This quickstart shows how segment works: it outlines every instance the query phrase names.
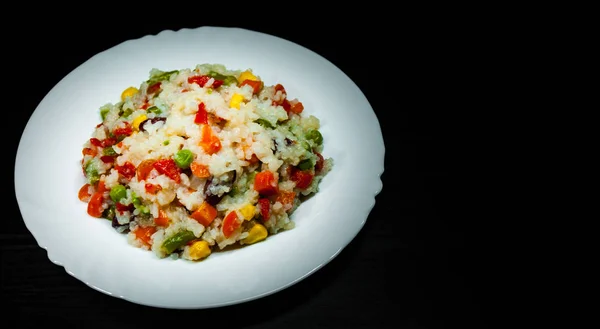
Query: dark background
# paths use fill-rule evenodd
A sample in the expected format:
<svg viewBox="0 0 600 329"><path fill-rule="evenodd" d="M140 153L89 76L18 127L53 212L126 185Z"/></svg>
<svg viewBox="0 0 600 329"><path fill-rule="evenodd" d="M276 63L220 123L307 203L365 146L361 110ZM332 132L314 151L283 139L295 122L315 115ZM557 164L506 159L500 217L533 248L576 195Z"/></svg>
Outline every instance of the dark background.
<svg viewBox="0 0 600 329"><path fill-rule="evenodd" d="M13 160L23 130L29 117L43 97L66 75L95 54L123 42L167 29L194 28L204 25L241 27L285 38L318 53L345 72L365 94L379 120L385 142L386 152L383 187L362 231L334 260L303 281L274 295L246 303L214 309L188 311L157 309L130 303L95 291L51 263L25 227L13 192L5 212L0 237L1 280L0 294L5 306L3 321L16 320L14 328L58 324L65 328L147 328L163 318L171 318L164 324L170 327L237 328L486 328L491 324L490 309L485 298L490 285L480 278L484 271L479 240L464 208L470 202L461 196L461 179L455 170L460 142L452 124L453 112L460 108L450 90L458 82L448 72L456 70L454 59L463 52L452 24L439 24L425 14L407 24L392 16L372 22L358 17L339 17L341 22L312 26L308 23L328 22L328 19L279 15L281 24L270 26L241 23L235 19L217 20L188 19L188 23L172 22L167 19L143 20L91 19L78 15L30 19L26 23L31 27L6 37L13 50L5 53L8 71L16 81L11 87L20 97L8 109L14 133L8 134ZM14 159L10 179L3 185L14 187ZM380 89L383 83L394 90L390 95Z"/></svg>

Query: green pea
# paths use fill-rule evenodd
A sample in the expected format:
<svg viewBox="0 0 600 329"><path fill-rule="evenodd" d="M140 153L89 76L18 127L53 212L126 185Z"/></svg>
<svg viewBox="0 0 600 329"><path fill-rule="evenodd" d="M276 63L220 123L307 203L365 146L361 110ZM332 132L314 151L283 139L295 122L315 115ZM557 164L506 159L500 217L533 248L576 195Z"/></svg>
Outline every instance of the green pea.
<svg viewBox="0 0 600 329"><path fill-rule="evenodd" d="M189 167L193 160L194 156L194 155L190 150L186 149L182 149L177 152L174 156L174 160L177 166L181 168L181 169L185 169Z"/></svg>
<svg viewBox="0 0 600 329"><path fill-rule="evenodd" d="M323 141L323 138L321 134L318 130L309 130L305 135L306 138L309 139L313 140L317 145L321 145Z"/></svg>
<svg viewBox="0 0 600 329"><path fill-rule="evenodd" d="M122 199L127 197L127 194L126 189L122 184L121 186L120 184L113 187L110 192L110 197L114 202L118 202Z"/></svg>
<svg viewBox="0 0 600 329"><path fill-rule="evenodd" d="M300 170L307 170L313 168L314 164L313 163L310 159L304 159L306 160L302 160L297 166Z"/></svg>
<svg viewBox="0 0 600 329"><path fill-rule="evenodd" d="M161 246L161 247L166 254L170 254L180 247L184 245L190 241L196 238L193 232L187 230L179 232L172 236L166 239Z"/></svg>
<svg viewBox="0 0 600 329"><path fill-rule="evenodd" d="M169 140L165 140L163 143L163 145L166 145L164 146L169 145L170 141Z"/></svg>

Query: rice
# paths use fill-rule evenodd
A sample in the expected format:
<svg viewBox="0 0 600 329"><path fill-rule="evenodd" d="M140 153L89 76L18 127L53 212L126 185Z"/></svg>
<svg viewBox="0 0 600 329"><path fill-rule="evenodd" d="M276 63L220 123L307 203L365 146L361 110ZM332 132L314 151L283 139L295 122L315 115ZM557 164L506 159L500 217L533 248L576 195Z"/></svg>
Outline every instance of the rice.
<svg viewBox="0 0 600 329"><path fill-rule="evenodd" d="M151 251L159 258L171 257L195 261L204 259L213 252L234 245L247 245L266 240L271 235L294 228L293 213L306 197L318 192L320 181L333 167L333 159L322 157L323 143L318 117L303 114L303 105L299 100L290 98L281 84L267 85L250 70L230 70L220 64L199 64L195 68L170 71L150 70L149 78L137 87L129 87L122 92L121 101L100 106L101 123L94 128L89 139L83 145L81 164L86 181L79 191L79 199L88 203L87 212L90 216L110 220L115 231L127 235L127 241L133 246Z"/></svg>

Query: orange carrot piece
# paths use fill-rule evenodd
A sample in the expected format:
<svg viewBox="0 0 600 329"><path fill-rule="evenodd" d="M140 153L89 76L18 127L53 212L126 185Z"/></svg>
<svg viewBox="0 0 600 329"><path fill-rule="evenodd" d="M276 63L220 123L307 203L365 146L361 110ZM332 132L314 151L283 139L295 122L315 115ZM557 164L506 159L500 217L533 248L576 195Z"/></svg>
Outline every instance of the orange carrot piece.
<svg viewBox="0 0 600 329"><path fill-rule="evenodd" d="M257 81L246 79L239 85L241 87L245 85L248 85L252 87L253 89L253 94L258 94L262 88L263 86L263 82L261 81Z"/></svg>
<svg viewBox="0 0 600 329"><path fill-rule="evenodd" d="M93 157L97 155L97 150L96 148L92 148L86 147L87 148L83 148L82 153L85 157L85 155L89 155Z"/></svg>
<svg viewBox="0 0 600 329"><path fill-rule="evenodd" d="M102 216L103 209L102 207L103 197L103 193L99 192L93 193L88 203L87 212L90 216L98 218Z"/></svg>
<svg viewBox="0 0 600 329"><path fill-rule="evenodd" d="M108 189L106 188L104 180L99 180L98 183L97 188L97 192L99 193L103 193L107 191Z"/></svg>
<svg viewBox="0 0 600 329"><path fill-rule="evenodd" d="M136 169L136 173L138 181L145 180L146 180L149 174L154 168L154 163L157 161L153 159L148 159L141 162Z"/></svg>
<svg viewBox="0 0 600 329"><path fill-rule="evenodd" d="M207 227L213 222L217 215L217 210L211 205L208 202L204 201L199 208L194 211L190 216L201 224Z"/></svg>
<svg viewBox="0 0 600 329"><path fill-rule="evenodd" d="M281 190L278 194L276 200L277 201L281 203L283 205L293 205L296 193L292 191L285 191Z"/></svg>
<svg viewBox="0 0 600 329"><path fill-rule="evenodd" d="M91 197L91 195L89 191L90 185L91 184L85 183L80 189L78 193L78 199L84 202L89 202Z"/></svg>
<svg viewBox="0 0 600 329"><path fill-rule="evenodd" d="M144 227L139 226L134 232L134 235L135 233L137 239L141 241L146 245L150 247L152 245L152 241L151 236L156 232L156 228L152 226Z"/></svg>
<svg viewBox="0 0 600 329"><path fill-rule="evenodd" d="M213 154L219 151L222 146L220 141L218 137L214 133L211 128L207 123L202 125L200 146L204 149L205 152L209 154Z"/></svg>
<svg viewBox="0 0 600 329"><path fill-rule="evenodd" d="M238 220L238 217L236 211L231 211L224 219L223 221L222 230L223 233L226 238L230 237L231 235L241 224Z"/></svg>
<svg viewBox="0 0 600 329"><path fill-rule="evenodd" d="M210 177L210 174L208 166L195 161L190 164L190 168L192 172L193 175L200 178L206 178Z"/></svg>
<svg viewBox="0 0 600 329"><path fill-rule="evenodd" d="M159 215L158 217L154 219L155 224L159 226L166 227L169 225L169 219L166 213L166 212L161 209L159 211Z"/></svg>
<svg viewBox="0 0 600 329"><path fill-rule="evenodd" d="M267 196L276 194L278 191L278 185L277 181L274 176L274 174L270 171L267 170L256 174L255 179L254 185L254 189L262 195Z"/></svg>
<svg viewBox="0 0 600 329"><path fill-rule="evenodd" d="M301 114L299 113L303 112L304 107L302 103L301 102L297 102L297 103L292 104L290 108L290 112L296 113L297 114Z"/></svg>

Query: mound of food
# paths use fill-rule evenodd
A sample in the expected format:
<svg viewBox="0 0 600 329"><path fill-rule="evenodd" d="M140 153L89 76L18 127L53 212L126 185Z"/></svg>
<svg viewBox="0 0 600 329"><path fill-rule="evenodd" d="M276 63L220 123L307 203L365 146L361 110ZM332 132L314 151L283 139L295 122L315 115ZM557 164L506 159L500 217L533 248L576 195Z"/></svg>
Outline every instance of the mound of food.
<svg viewBox="0 0 600 329"><path fill-rule="evenodd" d="M267 85L250 70L229 70L221 64L202 64L192 68L170 71L152 69L148 80L135 87L124 89L119 102L106 104L100 107L101 120L83 146L81 165L86 182L79 191L79 199L87 203L87 213L92 217L109 219L118 233L126 234L130 244L152 251L158 257L179 257L194 261L204 259L214 251L233 245L247 245L265 240L268 236L294 227L292 214L306 197L318 192L319 183L332 168L333 160L322 156L323 142L319 119L312 115L303 115L304 108L301 101L289 98L282 84Z"/></svg>

